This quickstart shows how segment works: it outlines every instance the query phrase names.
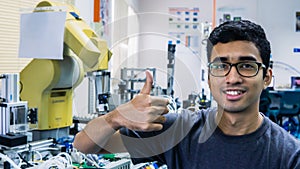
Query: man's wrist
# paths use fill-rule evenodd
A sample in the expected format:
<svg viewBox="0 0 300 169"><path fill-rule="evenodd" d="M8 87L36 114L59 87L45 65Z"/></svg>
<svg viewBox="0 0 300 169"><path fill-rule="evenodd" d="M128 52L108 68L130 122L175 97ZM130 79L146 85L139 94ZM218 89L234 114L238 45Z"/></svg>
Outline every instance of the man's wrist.
<svg viewBox="0 0 300 169"><path fill-rule="evenodd" d="M120 115L120 114L117 109L114 109L114 110L110 112L105 115L104 116L105 121L115 130L117 130L121 128L122 127L124 127L120 124L119 120L120 121L118 116Z"/></svg>

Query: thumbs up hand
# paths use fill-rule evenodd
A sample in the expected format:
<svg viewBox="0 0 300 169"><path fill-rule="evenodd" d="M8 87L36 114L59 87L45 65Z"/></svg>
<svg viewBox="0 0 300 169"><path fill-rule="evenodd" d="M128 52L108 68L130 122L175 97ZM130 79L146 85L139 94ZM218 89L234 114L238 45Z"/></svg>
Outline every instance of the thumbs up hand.
<svg viewBox="0 0 300 169"><path fill-rule="evenodd" d="M161 130L163 126L162 123L166 122L166 118L162 115L168 113L168 109L167 106L169 102L167 98L165 98L154 96L149 96L152 88L153 78L150 72L146 70L146 81L143 87L138 95L137 95L129 102L119 106L114 110L111 118L114 118L114 123L113 128L117 129L121 127L125 127L132 130L141 131L154 131Z"/></svg>

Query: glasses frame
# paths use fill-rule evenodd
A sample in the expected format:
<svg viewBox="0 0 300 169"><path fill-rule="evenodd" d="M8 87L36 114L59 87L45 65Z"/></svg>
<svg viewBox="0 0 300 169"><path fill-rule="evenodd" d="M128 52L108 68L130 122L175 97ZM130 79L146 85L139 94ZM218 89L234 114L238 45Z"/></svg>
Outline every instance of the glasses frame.
<svg viewBox="0 0 300 169"><path fill-rule="evenodd" d="M267 67L262 63L254 61L243 61L241 62L234 63L226 62L209 62L207 66L208 66L209 74L215 77L223 77L227 76L230 72L233 66L237 69L236 70L240 76L245 77L253 77L257 75L260 69L261 68L265 69ZM256 73L254 75L248 76L242 75L239 71L238 67L236 66L243 63L255 63L258 67ZM211 69L210 66L214 63L224 63L229 65L230 67L229 66L228 72L221 76L218 76L211 73Z"/></svg>

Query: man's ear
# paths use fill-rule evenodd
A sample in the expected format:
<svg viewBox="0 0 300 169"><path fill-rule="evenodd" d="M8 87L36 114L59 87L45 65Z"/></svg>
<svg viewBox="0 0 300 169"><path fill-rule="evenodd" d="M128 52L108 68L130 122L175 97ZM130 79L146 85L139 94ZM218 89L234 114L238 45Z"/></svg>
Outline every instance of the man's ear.
<svg viewBox="0 0 300 169"><path fill-rule="evenodd" d="M269 86L272 81L272 69L268 68L266 71L266 74L264 78L264 89L265 89Z"/></svg>

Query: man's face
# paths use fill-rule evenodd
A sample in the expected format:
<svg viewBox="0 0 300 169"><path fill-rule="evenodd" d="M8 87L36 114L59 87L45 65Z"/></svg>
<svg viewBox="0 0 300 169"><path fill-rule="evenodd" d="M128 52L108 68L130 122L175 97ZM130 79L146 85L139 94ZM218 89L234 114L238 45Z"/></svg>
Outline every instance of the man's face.
<svg viewBox="0 0 300 169"><path fill-rule="evenodd" d="M221 109L226 112L233 113L258 111L259 100L262 89L268 85L270 80L269 75L263 80L263 69L260 67L256 76L250 77L244 77L239 74L235 66L232 66L229 73L223 77L216 77L209 74L209 79L208 81L211 92L214 98L218 102L219 110ZM224 43L220 43L216 44L213 48L212 54L210 62L226 62L232 64L240 62L256 62L263 63L258 50L254 44L250 42L244 41L233 41L235 42Z"/></svg>

